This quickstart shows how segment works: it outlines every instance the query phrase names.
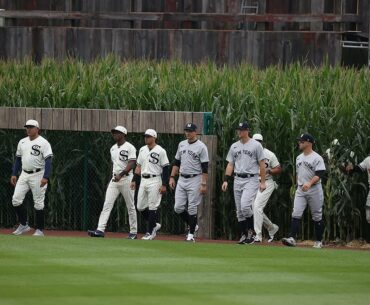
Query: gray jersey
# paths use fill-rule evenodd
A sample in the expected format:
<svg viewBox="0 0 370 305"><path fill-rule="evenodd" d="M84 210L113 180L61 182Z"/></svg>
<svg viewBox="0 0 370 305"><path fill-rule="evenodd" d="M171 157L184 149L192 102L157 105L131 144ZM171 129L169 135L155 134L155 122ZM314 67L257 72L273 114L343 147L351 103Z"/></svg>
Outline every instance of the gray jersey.
<svg viewBox="0 0 370 305"><path fill-rule="evenodd" d="M257 141L253 139L249 139L249 141L244 144L240 141L233 143L231 146L226 159L228 162L234 165L234 172L240 174L246 173L258 175L259 173L259 162L265 159L262 145Z"/></svg>
<svg viewBox="0 0 370 305"><path fill-rule="evenodd" d="M301 186L305 183L310 181L316 174L314 173L317 171L321 171L326 170L323 158L317 153L313 151L313 152L308 155L304 155L302 152L297 158L296 161L296 168L298 185ZM321 182L321 178L317 183L318 184L322 183Z"/></svg>
<svg viewBox="0 0 370 305"><path fill-rule="evenodd" d="M202 172L201 163L209 162L208 150L205 144L199 140L189 144L188 140L184 140L179 143L177 152L175 158L181 162L180 168L179 172L186 175L201 174Z"/></svg>

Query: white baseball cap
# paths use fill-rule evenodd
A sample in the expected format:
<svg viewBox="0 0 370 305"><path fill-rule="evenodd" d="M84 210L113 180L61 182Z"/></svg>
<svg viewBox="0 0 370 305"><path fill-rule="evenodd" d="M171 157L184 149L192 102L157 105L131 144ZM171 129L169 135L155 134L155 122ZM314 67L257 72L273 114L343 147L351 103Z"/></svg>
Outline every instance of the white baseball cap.
<svg viewBox="0 0 370 305"><path fill-rule="evenodd" d="M263 141L263 136L260 134L254 134L253 136L253 140L254 139L258 141Z"/></svg>
<svg viewBox="0 0 370 305"><path fill-rule="evenodd" d="M119 126L114 127L116 128L111 129L111 132L116 131L120 132L126 135L127 135L127 129L124 127L119 125Z"/></svg>
<svg viewBox="0 0 370 305"><path fill-rule="evenodd" d="M157 132L153 129L148 129L146 130L144 135L147 135L152 137L157 138Z"/></svg>
<svg viewBox="0 0 370 305"><path fill-rule="evenodd" d="M36 120L30 119L31 120L27 120L26 125L25 123L24 127L35 127L39 128L39 124Z"/></svg>

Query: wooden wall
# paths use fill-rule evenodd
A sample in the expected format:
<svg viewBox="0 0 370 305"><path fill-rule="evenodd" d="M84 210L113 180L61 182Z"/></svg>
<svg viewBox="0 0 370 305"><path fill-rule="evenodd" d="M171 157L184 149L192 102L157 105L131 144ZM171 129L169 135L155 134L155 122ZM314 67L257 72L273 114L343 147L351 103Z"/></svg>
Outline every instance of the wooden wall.
<svg viewBox="0 0 370 305"><path fill-rule="evenodd" d="M43 57L49 57L62 60L69 56L75 57L88 61L112 53L123 59L179 59L186 62L197 63L203 61L211 60L221 64L235 64L243 62L247 62L259 67L265 67L273 64L284 63L289 63L300 60L312 65L320 65L327 56L330 64L339 64L341 56L340 40L342 34L331 32L290 32L234 31L204 31L183 30L101 29L42 27L2 27L0 31L0 58L10 58L21 59L27 56L32 58L37 62Z"/></svg>

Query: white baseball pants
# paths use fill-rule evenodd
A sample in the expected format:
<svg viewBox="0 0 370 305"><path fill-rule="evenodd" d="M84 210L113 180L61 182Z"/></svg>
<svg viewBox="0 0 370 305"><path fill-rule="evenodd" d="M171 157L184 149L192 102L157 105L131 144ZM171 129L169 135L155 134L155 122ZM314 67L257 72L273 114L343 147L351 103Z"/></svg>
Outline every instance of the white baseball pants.
<svg viewBox="0 0 370 305"><path fill-rule="evenodd" d="M160 204L162 196L159 191L162 184L161 175L156 177L148 178L142 178L139 189L137 200L137 207L138 211L142 211L148 208L151 210L157 210Z"/></svg>
<svg viewBox="0 0 370 305"><path fill-rule="evenodd" d="M125 202L129 217L130 233L137 234L137 215L134 203L134 190L130 190L131 179L132 181L132 175L122 177L120 181L116 182L110 181L106 193L105 200L102 211L100 215L98 226L97 230L104 232L111 212L115 202L120 193L122 194Z"/></svg>
<svg viewBox="0 0 370 305"><path fill-rule="evenodd" d="M253 207L254 219L254 229L257 237L262 241L262 226L264 225L267 230L271 230L273 228L273 224L264 212L264 209L270 197L275 189L275 182L271 179L266 179L266 189L262 192L258 190L254 203Z"/></svg>
<svg viewBox="0 0 370 305"><path fill-rule="evenodd" d="M40 187L42 176L43 178L44 170L35 173L29 174L23 171L22 172L17 182L12 200L13 206L20 206L23 202L26 195L29 190L31 190L33 196L34 206L36 210L44 210L44 202L47 185Z"/></svg>

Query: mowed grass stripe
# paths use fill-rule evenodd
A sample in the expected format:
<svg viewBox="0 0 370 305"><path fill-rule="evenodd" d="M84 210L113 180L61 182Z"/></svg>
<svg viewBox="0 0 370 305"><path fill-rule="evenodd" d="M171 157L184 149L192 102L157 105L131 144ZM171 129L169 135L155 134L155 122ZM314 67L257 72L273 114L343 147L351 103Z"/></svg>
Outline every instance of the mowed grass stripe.
<svg viewBox="0 0 370 305"><path fill-rule="evenodd" d="M369 252L325 249L242 246L230 244L191 243L168 241L135 241L119 239L99 239L56 237L34 238L30 236L20 237L0 235L0 304L141 304L264 304L268 303L285 304L296 302L303 304L348 304L366 304L370 296L370 257Z"/></svg>

